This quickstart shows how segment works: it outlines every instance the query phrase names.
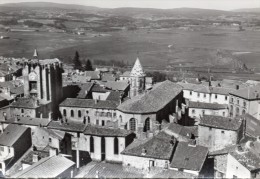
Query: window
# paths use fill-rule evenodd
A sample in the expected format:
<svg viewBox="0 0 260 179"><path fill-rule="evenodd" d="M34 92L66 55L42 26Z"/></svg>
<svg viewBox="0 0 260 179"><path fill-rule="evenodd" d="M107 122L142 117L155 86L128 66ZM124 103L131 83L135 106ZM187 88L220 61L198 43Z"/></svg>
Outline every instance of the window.
<svg viewBox="0 0 260 179"><path fill-rule="evenodd" d="M246 107L246 101L243 102L243 107Z"/></svg>
<svg viewBox="0 0 260 179"><path fill-rule="evenodd" d="M221 131L222 134L226 133L224 132L226 131Z"/></svg>
<svg viewBox="0 0 260 179"><path fill-rule="evenodd" d="M90 138L90 152L92 152L93 154L94 150L94 139L92 135Z"/></svg>
<svg viewBox="0 0 260 179"><path fill-rule="evenodd" d="M123 122L121 114L119 117L121 124Z"/></svg>
<svg viewBox="0 0 260 179"><path fill-rule="evenodd" d="M24 109L21 109L21 113L24 113Z"/></svg>
<svg viewBox="0 0 260 179"><path fill-rule="evenodd" d="M213 128L209 127L209 131L213 130L211 129Z"/></svg>
<svg viewBox="0 0 260 179"><path fill-rule="evenodd" d="M72 148L77 148L77 146L76 142L74 142L70 143L72 144Z"/></svg>
<svg viewBox="0 0 260 179"><path fill-rule="evenodd" d="M216 93L215 95L215 99L219 98L218 97Z"/></svg>
<svg viewBox="0 0 260 179"><path fill-rule="evenodd" d="M74 117L74 112L75 111L71 110L71 117Z"/></svg>
<svg viewBox="0 0 260 179"><path fill-rule="evenodd" d="M228 96L225 96L225 100L227 101L228 100Z"/></svg>
<svg viewBox="0 0 260 179"><path fill-rule="evenodd" d="M245 115L246 112L243 108L242 114Z"/></svg>
<svg viewBox="0 0 260 179"><path fill-rule="evenodd" d="M192 91L190 91L190 95L192 95Z"/></svg>
<svg viewBox="0 0 260 179"><path fill-rule="evenodd" d="M239 116L240 111L238 107L236 109L236 116Z"/></svg>
<svg viewBox="0 0 260 179"><path fill-rule="evenodd" d="M205 115L205 110L202 110L202 115Z"/></svg>
<svg viewBox="0 0 260 179"><path fill-rule="evenodd" d="M147 118L145 121L145 126L144 124L143 132L146 132L150 130L150 118Z"/></svg>
<svg viewBox="0 0 260 179"><path fill-rule="evenodd" d="M0 151L4 152L2 151L4 151L4 147L0 147Z"/></svg>
<svg viewBox="0 0 260 179"><path fill-rule="evenodd" d="M200 97L200 93L197 93L197 97Z"/></svg>
<svg viewBox="0 0 260 179"><path fill-rule="evenodd" d="M135 131L136 129L136 120L133 118L131 118L130 121L130 130Z"/></svg>
<svg viewBox="0 0 260 179"><path fill-rule="evenodd" d="M88 115L88 122L90 125L90 117Z"/></svg>
<svg viewBox="0 0 260 179"><path fill-rule="evenodd" d="M90 111L86 110L86 114L90 113L88 112Z"/></svg>
<svg viewBox="0 0 260 179"><path fill-rule="evenodd" d="M99 125L99 120L97 118L96 123L96 125Z"/></svg>
<svg viewBox="0 0 260 179"><path fill-rule="evenodd" d="M113 116L116 117L116 113L114 113Z"/></svg>
<svg viewBox="0 0 260 179"><path fill-rule="evenodd" d="M206 94L204 92L204 98L206 98Z"/></svg>
<svg viewBox="0 0 260 179"><path fill-rule="evenodd" d="M195 110L193 108L192 113L195 114Z"/></svg>
<svg viewBox="0 0 260 179"><path fill-rule="evenodd" d="M234 101L233 97L232 99L231 97L231 103L235 102Z"/></svg>
<svg viewBox="0 0 260 179"><path fill-rule="evenodd" d="M237 99L237 104L239 104L239 99Z"/></svg>
<svg viewBox="0 0 260 179"><path fill-rule="evenodd" d="M119 152L119 148L118 139L116 136L114 139L114 154L118 154Z"/></svg>
<svg viewBox="0 0 260 179"><path fill-rule="evenodd" d="M67 117L65 116L67 116L66 111L66 109L64 109L63 112L63 116Z"/></svg>
<svg viewBox="0 0 260 179"><path fill-rule="evenodd" d="M78 113L78 117L81 118L81 111L79 109Z"/></svg>
<svg viewBox="0 0 260 179"><path fill-rule="evenodd" d="M52 142L52 138L49 138L49 142L51 143Z"/></svg>
<svg viewBox="0 0 260 179"><path fill-rule="evenodd" d="M223 116L225 117L225 112L223 112Z"/></svg>
<svg viewBox="0 0 260 179"><path fill-rule="evenodd" d="M105 126L105 122L106 121L102 120L102 126Z"/></svg>
<svg viewBox="0 0 260 179"><path fill-rule="evenodd" d="M112 117L112 115L109 111L107 114L108 117Z"/></svg>

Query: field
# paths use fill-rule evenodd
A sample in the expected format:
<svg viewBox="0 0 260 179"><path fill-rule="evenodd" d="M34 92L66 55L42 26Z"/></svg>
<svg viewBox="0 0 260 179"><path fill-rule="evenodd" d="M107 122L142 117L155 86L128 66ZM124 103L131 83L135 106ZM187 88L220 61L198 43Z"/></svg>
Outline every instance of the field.
<svg viewBox="0 0 260 179"><path fill-rule="evenodd" d="M176 29L144 30L108 32L106 36L99 36L93 37L93 34L82 35L80 36L72 34L43 32L10 32L7 34L3 31L0 35L7 35L11 38L0 40L0 56L19 57L25 57L30 58L33 52L34 48L38 48L40 58L58 57L65 62L70 62L76 50L79 51L80 57L84 60L88 58L92 59L114 60L127 61L132 64L138 55L142 63L146 66L151 66L162 69L169 65L174 65L211 67L219 66L220 67L230 68L232 63L227 60L216 60L216 56L218 51L232 54L234 52L250 52L248 53L242 53L235 56L246 64L250 68L255 68L257 72L260 68L260 31L238 31L234 29L214 29L206 28L195 31L188 31Z"/></svg>

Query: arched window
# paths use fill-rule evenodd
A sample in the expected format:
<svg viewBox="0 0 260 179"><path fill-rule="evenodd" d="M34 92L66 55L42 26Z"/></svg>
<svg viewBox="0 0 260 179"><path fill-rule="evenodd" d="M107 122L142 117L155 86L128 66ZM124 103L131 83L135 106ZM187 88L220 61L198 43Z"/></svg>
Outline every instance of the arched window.
<svg viewBox="0 0 260 179"><path fill-rule="evenodd" d="M119 152L119 148L118 139L116 136L114 139L114 154L118 154Z"/></svg>
<svg viewBox="0 0 260 179"><path fill-rule="evenodd" d="M92 135L90 138L90 152L92 152L93 154L94 150L94 139Z"/></svg>
<svg viewBox="0 0 260 179"><path fill-rule="evenodd" d="M71 117L74 117L74 112L75 111L71 110Z"/></svg>
<svg viewBox="0 0 260 179"><path fill-rule="evenodd" d="M242 114L245 115L246 112L243 108Z"/></svg>
<svg viewBox="0 0 260 179"><path fill-rule="evenodd" d="M122 116L120 114L119 118L121 123L124 122L122 120Z"/></svg>
<svg viewBox="0 0 260 179"><path fill-rule="evenodd" d="M78 117L81 118L81 111L79 109L78 113Z"/></svg>
<svg viewBox="0 0 260 179"><path fill-rule="evenodd" d="M236 116L239 116L240 111L238 107L236 109Z"/></svg>
<svg viewBox="0 0 260 179"><path fill-rule="evenodd" d="M135 131L136 129L136 120L133 118L131 118L130 121L129 126L130 124L130 130Z"/></svg>
<svg viewBox="0 0 260 179"><path fill-rule="evenodd" d="M112 116L110 112L107 112L107 117L111 117Z"/></svg>
<svg viewBox="0 0 260 179"><path fill-rule="evenodd" d="M145 120L144 129L143 127L143 132L146 132L150 130L150 118L148 118Z"/></svg>
<svg viewBox="0 0 260 179"><path fill-rule="evenodd" d="M67 117L65 116L67 116L66 111L66 109L64 109L63 112L63 116Z"/></svg>

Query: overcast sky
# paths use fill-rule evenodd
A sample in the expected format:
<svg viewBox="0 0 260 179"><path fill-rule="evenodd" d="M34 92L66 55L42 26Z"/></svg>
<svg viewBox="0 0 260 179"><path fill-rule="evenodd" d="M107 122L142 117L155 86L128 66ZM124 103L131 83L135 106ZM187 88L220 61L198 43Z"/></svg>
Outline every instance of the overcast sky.
<svg viewBox="0 0 260 179"><path fill-rule="evenodd" d="M260 8L260 0L0 0L0 4L6 3L27 2L53 2L57 3L76 4L80 4L89 6L93 6L109 8L126 7L137 7L156 8L160 8L164 9L173 8L187 7L194 8L215 9L224 10L231 10L243 8Z"/></svg>

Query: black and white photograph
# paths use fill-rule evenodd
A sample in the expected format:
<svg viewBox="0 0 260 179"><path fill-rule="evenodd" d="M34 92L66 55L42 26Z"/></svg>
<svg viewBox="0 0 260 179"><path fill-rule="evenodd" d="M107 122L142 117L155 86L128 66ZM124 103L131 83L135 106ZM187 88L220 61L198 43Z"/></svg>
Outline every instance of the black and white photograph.
<svg viewBox="0 0 260 179"><path fill-rule="evenodd" d="M0 178L180 178L260 178L260 0L0 0Z"/></svg>

